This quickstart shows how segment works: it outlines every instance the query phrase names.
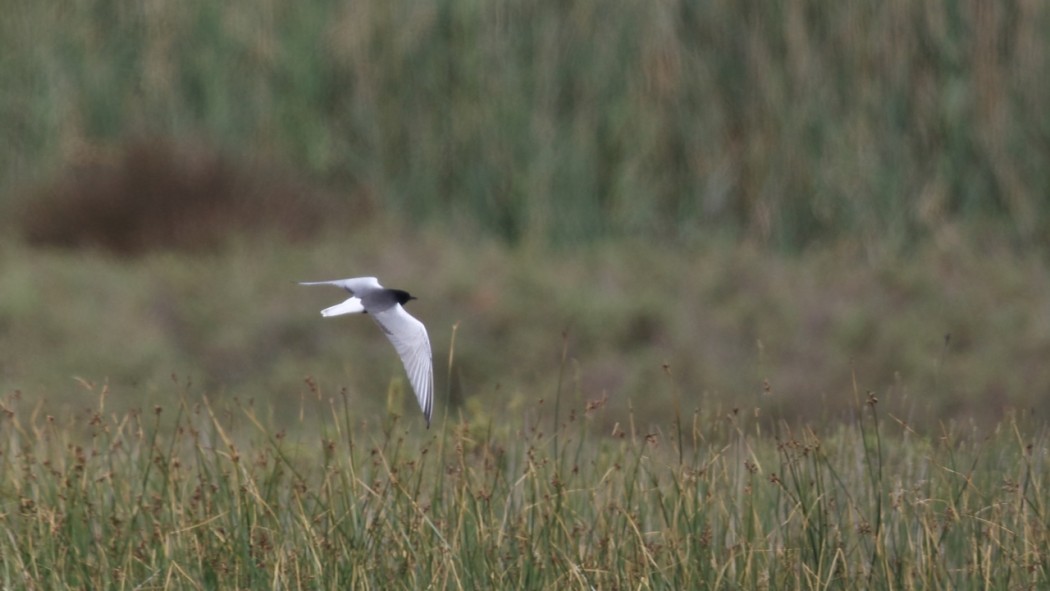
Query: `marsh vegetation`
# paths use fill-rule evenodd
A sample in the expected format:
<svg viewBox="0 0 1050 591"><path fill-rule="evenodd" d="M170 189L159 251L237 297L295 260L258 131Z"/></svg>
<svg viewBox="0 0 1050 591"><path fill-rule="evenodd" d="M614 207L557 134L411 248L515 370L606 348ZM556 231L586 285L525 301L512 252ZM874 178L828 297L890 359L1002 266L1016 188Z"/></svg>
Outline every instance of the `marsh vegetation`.
<svg viewBox="0 0 1050 591"><path fill-rule="evenodd" d="M232 1L38 3L0 0L0 429L0 575L4 588L446 588L1033 589L1047 587L1050 352L1050 168L1049 5L1036 2L777 3L605 0L573 2ZM424 429L396 358L368 322L322 322L317 312L331 297L294 286L296 280L371 274L421 297L412 307L431 332L439 394L432 430Z"/></svg>

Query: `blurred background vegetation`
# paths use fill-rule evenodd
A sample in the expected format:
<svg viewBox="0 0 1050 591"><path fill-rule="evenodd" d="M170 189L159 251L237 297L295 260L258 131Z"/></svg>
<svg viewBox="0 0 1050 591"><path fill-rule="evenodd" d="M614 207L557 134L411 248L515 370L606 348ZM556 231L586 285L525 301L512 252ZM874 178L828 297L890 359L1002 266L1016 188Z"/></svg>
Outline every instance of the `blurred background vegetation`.
<svg viewBox="0 0 1050 591"><path fill-rule="evenodd" d="M839 414L868 388L886 397L903 421L997 416L1010 405L1050 410L1050 278L1045 261L1050 241L1050 5L1032 0L858 2L538 1L145 1L80 0L61 4L0 0L0 250L0 386L73 402L82 385L109 383L114 397L133 403L177 392L168 376L216 396L231 394L289 404L310 390L302 380L311 375L329 394L347 386L366 412L383 408L387 383L400 377L396 359L368 321L321 321L316 311L339 300L339 292L302 290L289 281L372 274L423 297L412 309L431 327L439 389L448 389L452 412L513 413L525 401L553 397L563 368L567 392L662 421L675 391L688 406L755 406L777 416ZM456 322L456 361L450 374L447 359Z"/></svg>

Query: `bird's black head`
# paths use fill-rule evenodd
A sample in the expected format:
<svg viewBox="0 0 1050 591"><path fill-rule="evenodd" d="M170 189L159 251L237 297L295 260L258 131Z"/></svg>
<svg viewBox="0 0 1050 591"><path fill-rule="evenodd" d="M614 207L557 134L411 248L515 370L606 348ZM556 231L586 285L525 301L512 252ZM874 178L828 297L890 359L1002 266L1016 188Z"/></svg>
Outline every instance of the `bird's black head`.
<svg viewBox="0 0 1050 591"><path fill-rule="evenodd" d="M393 289L389 291L391 291L396 298L399 304L404 305L410 300L419 299L402 290L397 289Z"/></svg>

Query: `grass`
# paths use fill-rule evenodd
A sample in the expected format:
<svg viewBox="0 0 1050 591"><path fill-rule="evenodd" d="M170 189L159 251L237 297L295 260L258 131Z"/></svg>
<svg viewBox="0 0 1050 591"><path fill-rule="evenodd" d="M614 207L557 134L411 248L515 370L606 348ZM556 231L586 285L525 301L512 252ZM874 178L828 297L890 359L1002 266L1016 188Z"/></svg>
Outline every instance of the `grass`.
<svg viewBox="0 0 1050 591"><path fill-rule="evenodd" d="M0 444L0 578L6 588L436 588L679 589L683 588L826 589L1036 589L1048 581L1048 433L1029 417L1014 414L987 433L953 422L928 435L888 419L873 395L858 403L855 421L819 426L778 424L770 430L754 419L757 409L705 412L679 417L680 435L673 424L637 425L630 414L611 431L597 428L595 418L608 410L598 401L568 404L559 422L541 401L510 422L446 416L425 432L415 415L370 421L357 415L346 395L312 392L294 429L275 431L252 402L215 405L173 383L179 402L120 414L106 410L106 389L96 390L97 405L56 417L44 406L10 394L2 402L4 438Z"/></svg>

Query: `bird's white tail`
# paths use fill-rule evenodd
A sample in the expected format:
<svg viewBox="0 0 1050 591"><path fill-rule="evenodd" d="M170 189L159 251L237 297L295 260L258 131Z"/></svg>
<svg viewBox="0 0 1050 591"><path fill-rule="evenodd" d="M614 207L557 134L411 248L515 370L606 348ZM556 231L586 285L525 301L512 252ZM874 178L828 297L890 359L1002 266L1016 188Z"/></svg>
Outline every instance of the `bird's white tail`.
<svg viewBox="0 0 1050 591"><path fill-rule="evenodd" d="M348 314L361 313L365 311L361 301L358 297L351 297L343 302L334 306L322 310L321 314L325 317Z"/></svg>

